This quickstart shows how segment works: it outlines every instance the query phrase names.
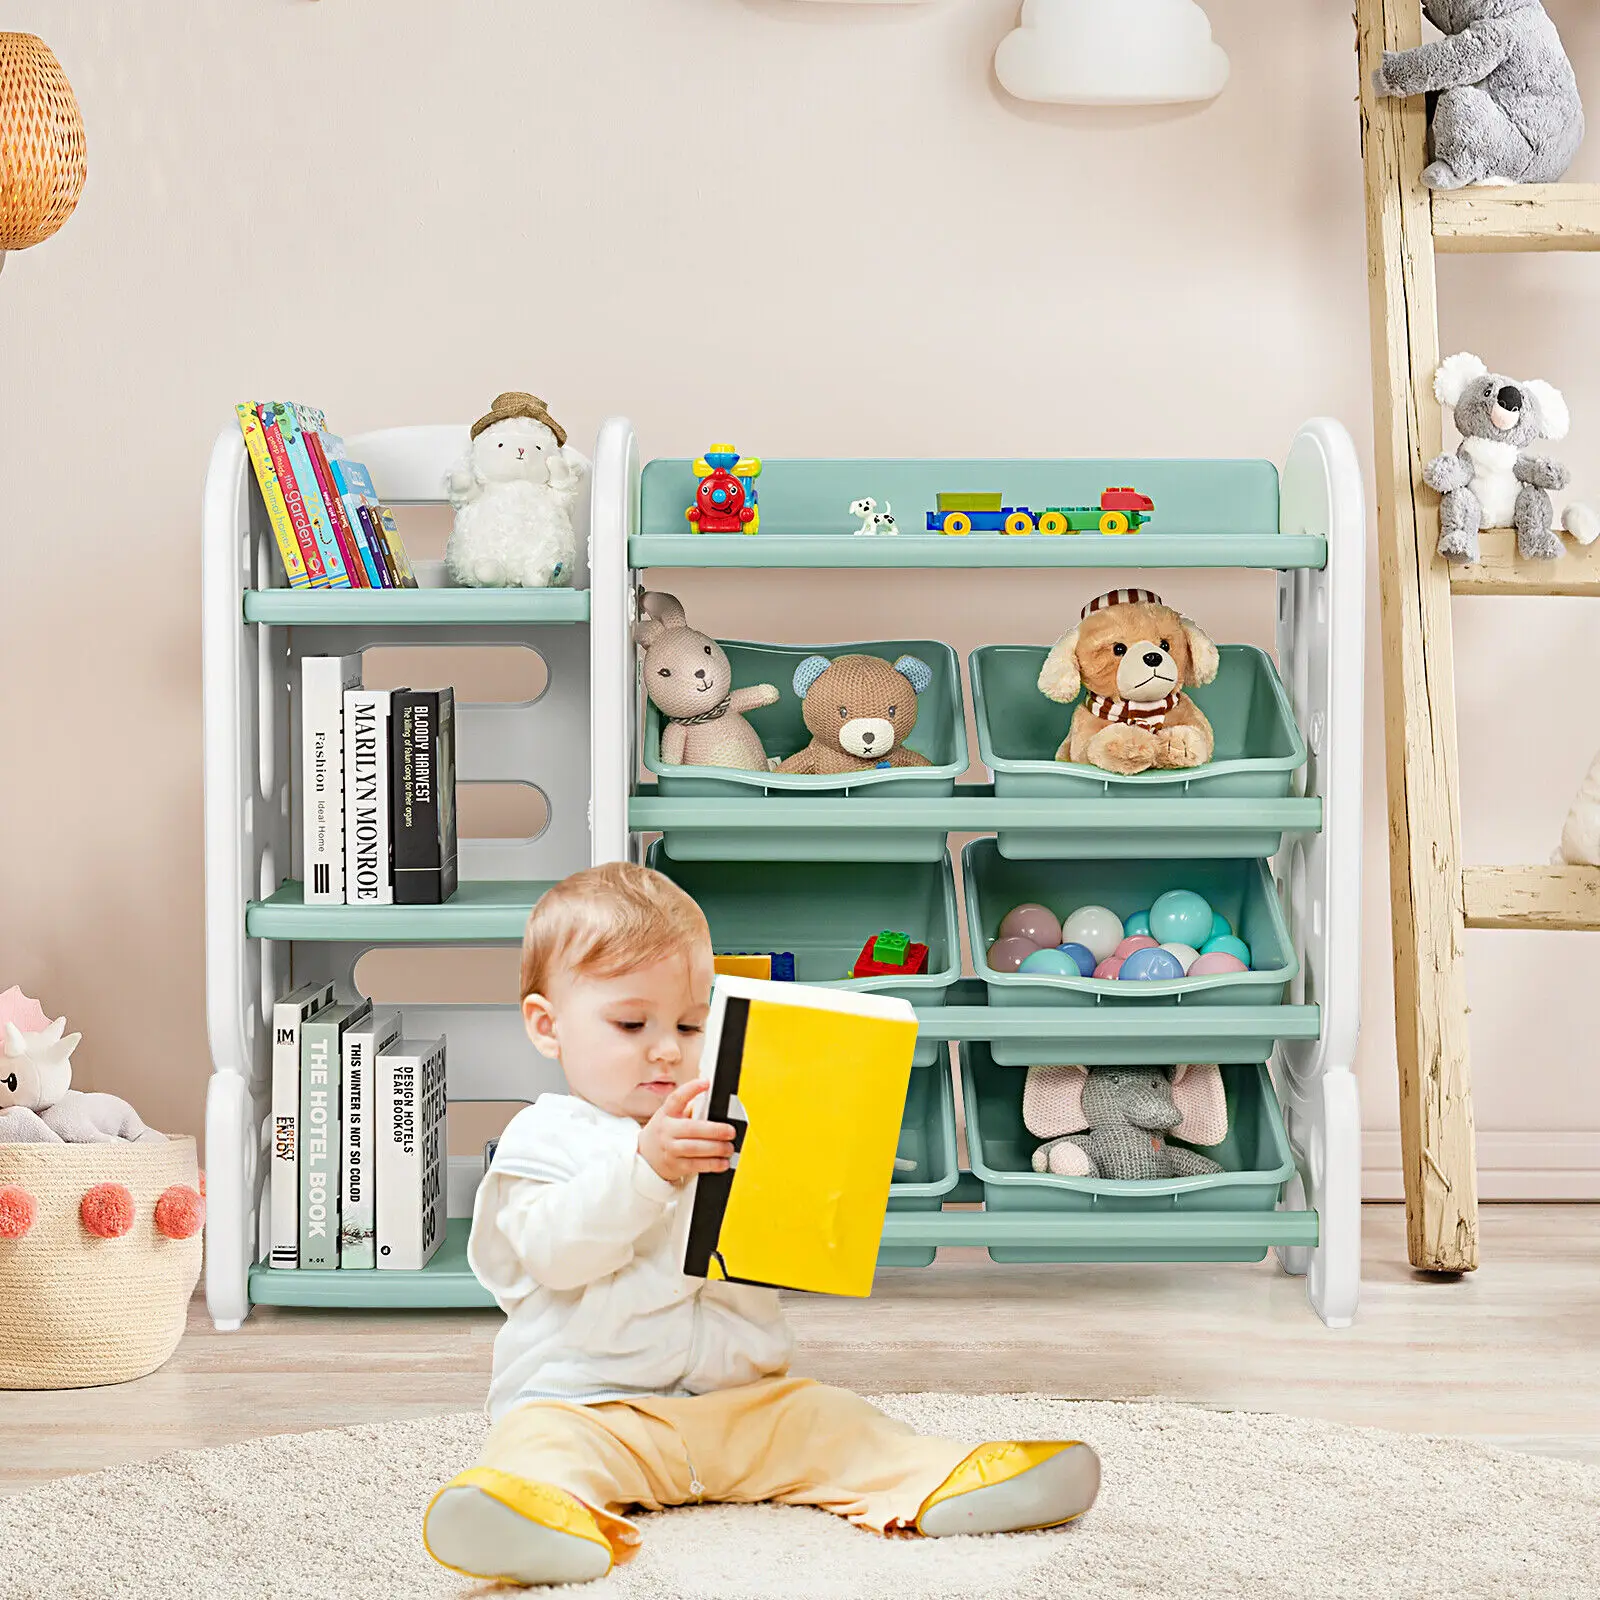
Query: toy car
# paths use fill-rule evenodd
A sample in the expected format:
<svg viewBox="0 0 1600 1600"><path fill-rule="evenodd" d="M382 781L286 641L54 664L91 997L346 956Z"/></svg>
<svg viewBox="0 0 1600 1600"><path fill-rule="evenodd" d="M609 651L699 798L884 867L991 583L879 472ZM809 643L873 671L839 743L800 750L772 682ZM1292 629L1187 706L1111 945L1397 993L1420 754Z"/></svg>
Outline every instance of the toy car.
<svg viewBox="0 0 1600 1600"><path fill-rule="evenodd" d="M1111 535L1138 532L1154 511L1153 501L1130 486L1106 488L1098 506L1050 507L1036 514L1028 507L1004 507L1002 494L938 494L938 510L927 514L927 531L955 535L977 532L997 532L1012 535L1039 533L1054 535L1095 531Z"/></svg>

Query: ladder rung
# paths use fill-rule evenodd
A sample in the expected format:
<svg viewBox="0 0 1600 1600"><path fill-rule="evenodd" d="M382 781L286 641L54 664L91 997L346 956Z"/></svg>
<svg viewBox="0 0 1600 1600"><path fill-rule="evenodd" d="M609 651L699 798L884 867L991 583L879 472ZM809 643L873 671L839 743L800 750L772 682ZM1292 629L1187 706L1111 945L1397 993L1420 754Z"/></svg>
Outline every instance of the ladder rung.
<svg viewBox="0 0 1600 1600"><path fill-rule="evenodd" d="M1600 540L1585 547L1566 540L1566 556L1556 560L1523 560L1517 553L1515 532L1493 531L1480 534L1481 561L1475 565L1452 567L1451 590L1458 595L1600 596Z"/></svg>
<svg viewBox="0 0 1600 1600"><path fill-rule="evenodd" d="M1600 184L1549 184L1466 189L1432 194L1432 216L1435 247L1439 252L1504 252L1576 250L1600 250Z"/></svg>
<svg viewBox="0 0 1600 1600"><path fill-rule="evenodd" d="M1600 868L1585 866L1485 866L1465 868L1463 879L1466 926L1477 928L1552 930L1600 930Z"/></svg>

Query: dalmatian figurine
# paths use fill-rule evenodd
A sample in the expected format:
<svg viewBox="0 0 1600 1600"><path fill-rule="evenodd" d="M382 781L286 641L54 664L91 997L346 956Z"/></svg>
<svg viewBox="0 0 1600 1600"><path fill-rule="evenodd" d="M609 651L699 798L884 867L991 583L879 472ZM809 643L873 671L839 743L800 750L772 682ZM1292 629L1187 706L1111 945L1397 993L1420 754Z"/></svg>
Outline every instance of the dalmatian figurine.
<svg viewBox="0 0 1600 1600"><path fill-rule="evenodd" d="M861 520L861 526L855 531L858 536L898 535L898 528L889 505L886 501L882 510L878 510L876 501L869 497L863 497L852 502L849 508L849 514Z"/></svg>

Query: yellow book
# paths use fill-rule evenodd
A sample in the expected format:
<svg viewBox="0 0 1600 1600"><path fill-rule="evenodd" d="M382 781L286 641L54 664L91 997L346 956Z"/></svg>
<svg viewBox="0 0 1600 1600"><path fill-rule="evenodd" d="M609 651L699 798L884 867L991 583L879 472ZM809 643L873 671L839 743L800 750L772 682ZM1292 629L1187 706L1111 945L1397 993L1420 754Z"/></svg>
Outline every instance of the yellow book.
<svg viewBox="0 0 1600 1600"><path fill-rule="evenodd" d="M683 1269L687 1275L850 1296L870 1295L907 1096L918 1027L912 1007L904 999L719 974L715 980L702 1069L712 1086L692 1114L736 1128L734 1166L727 1174L702 1174L691 1180L679 1209L684 1238Z"/></svg>
<svg viewBox="0 0 1600 1600"><path fill-rule="evenodd" d="M290 587L307 587L311 583L256 410L252 403L236 404L236 413L274 536L282 558Z"/></svg>

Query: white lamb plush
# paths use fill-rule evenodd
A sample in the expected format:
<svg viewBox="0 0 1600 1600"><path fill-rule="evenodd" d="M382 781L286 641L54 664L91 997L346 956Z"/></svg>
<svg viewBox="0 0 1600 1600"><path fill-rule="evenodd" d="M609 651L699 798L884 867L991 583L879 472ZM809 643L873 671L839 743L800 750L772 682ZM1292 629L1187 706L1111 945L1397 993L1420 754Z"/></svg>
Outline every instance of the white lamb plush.
<svg viewBox="0 0 1600 1600"><path fill-rule="evenodd" d="M536 395L510 391L498 396L491 411L473 425L469 450L448 474L447 491L456 516L445 554L447 570L457 586L570 587L579 568L582 552L570 518L589 466L583 456L565 447L566 434Z"/></svg>

